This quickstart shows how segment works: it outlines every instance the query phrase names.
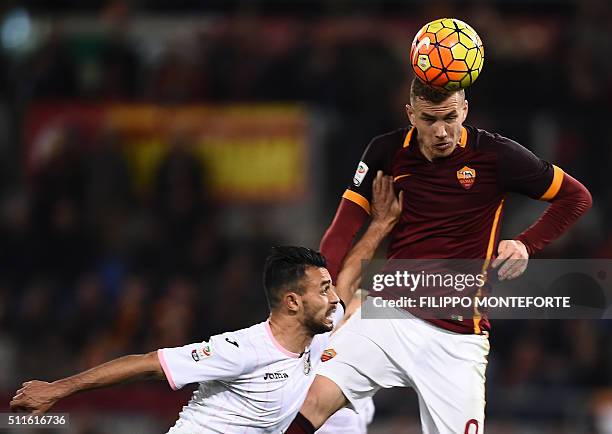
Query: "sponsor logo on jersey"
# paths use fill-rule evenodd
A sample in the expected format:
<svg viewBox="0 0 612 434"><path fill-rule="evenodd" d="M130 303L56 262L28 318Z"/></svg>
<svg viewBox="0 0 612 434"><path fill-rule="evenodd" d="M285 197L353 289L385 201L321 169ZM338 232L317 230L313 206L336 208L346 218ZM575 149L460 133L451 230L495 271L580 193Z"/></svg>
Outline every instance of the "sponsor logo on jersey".
<svg viewBox="0 0 612 434"><path fill-rule="evenodd" d="M327 349L322 353L321 360L323 362L325 362L331 359L337 355L337 352L333 349Z"/></svg>
<svg viewBox="0 0 612 434"><path fill-rule="evenodd" d="M282 372L276 372L274 373L265 373L263 379L266 380L270 380L285 379L289 378L289 374Z"/></svg>
<svg viewBox="0 0 612 434"><path fill-rule="evenodd" d="M468 166L464 166L463 168L457 171L457 178L459 182L464 189L470 189L473 185L475 181L476 177L476 171Z"/></svg>
<svg viewBox="0 0 612 434"><path fill-rule="evenodd" d="M207 343L203 343L205 344L201 347L193 350L192 351L191 355L195 362L197 362L212 355L212 349L211 344Z"/></svg>
<svg viewBox="0 0 612 434"><path fill-rule="evenodd" d="M353 179L353 182L355 186L360 186L364 179L369 169L367 165L362 161L359 162L359 163Z"/></svg>
<svg viewBox="0 0 612 434"><path fill-rule="evenodd" d="M234 340L230 340L230 339L226 337L225 340L227 342L237 347L238 349L239 347L239 346L238 342Z"/></svg>

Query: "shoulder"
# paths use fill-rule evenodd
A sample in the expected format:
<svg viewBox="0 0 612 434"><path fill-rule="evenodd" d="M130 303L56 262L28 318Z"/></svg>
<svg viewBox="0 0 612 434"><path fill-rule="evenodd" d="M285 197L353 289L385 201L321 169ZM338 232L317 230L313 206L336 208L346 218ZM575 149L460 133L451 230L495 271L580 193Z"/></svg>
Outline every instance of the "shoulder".
<svg viewBox="0 0 612 434"><path fill-rule="evenodd" d="M473 129L475 148L485 152L492 152L495 156L498 183L504 191L512 191L524 194L537 200L546 192L554 178L555 170L551 163L541 159L530 150L513 140L496 133L491 133L484 130Z"/></svg>
<svg viewBox="0 0 612 434"><path fill-rule="evenodd" d="M498 164L509 170L515 171L530 167L534 164L539 164L540 160L534 153L527 148L516 141L503 135L472 127L467 127L471 137L471 141L474 151L486 153L491 153L495 155Z"/></svg>
<svg viewBox="0 0 612 434"><path fill-rule="evenodd" d="M260 346L265 342L265 333L264 322L246 328L222 333L217 335L211 336L210 341L212 352L218 354L225 359L236 365L241 367L240 371L248 370L252 364L252 360L255 355L253 348Z"/></svg>
<svg viewBox="0 0 612 434"><path fill-rule="evenodd" d="M373 148L385 148L385 150L395 149L399 149L403 146L405 138L410 130L411 126L400 128L374 137L370 142L367 149Z"/></svg>
<svg viewBox="0 0 612 434"><path fill-rule="evenodd" d="M357 173L359 175L359 170L367 172L368 169L373 169L372 173L379 169L385 170L394 157L403 147L404 141L411 127L405 127L380 135L374 137L367 146L362 156L360 166Z"/></svg>
<svg viewBox="0 0 612 434"><path fill-rule="evenodd" d="M390 164L398 151L402 149L404 141L411 127L405 127L380 135L376 136L371 140L363 153L355 173L351 189L362 188L357 192L369 200L372 180L378 170L382 170L386 172L390 171Z"/></svg>
<svg viewBox="0 0 612 434"><path fill-rule="evenodd" d="M246 328L233 331L228 331L212 337L210 338L220 343L224 343L229 346L242 351L249 351L248 348L253 341L261 341L265 336L265 322L261 322Z"/></svg>
<svg viewBox="0 0 612 434"><path fill-rule="evenodd" d="M530 152L525 148L516 141L495 132L491 132L478 128L470 126L466 126L471 142L475 149L486 152L505 153L509 153L525 151Z"/></svg>

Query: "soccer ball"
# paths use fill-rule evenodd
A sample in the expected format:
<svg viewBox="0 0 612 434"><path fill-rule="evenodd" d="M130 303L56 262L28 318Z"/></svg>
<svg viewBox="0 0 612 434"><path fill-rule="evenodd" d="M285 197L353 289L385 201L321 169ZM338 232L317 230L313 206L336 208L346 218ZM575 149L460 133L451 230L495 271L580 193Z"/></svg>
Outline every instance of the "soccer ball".
<svg viewBox="0 0 612 434"><path fill-rule="evenodd" d="M413 41L410 54L411 64L416 76L424 83L435 88L450 91L466 88L475 82L482 70L484 59L484 49L481 39L473 28L464 22L453 18L443 18L431 22L423 26L416 35Z"/></svg>

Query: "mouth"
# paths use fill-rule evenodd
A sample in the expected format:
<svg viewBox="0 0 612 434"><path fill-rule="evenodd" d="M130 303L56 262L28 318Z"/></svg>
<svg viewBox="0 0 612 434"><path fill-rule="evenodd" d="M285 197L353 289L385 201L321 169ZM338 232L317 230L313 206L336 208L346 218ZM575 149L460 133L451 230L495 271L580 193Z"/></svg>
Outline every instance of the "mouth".
<svg viewBox="0 0 612 434"><path fill-rule="evenodd" d="M333 318L332 317L336 310L336 308L332 308L326 315L325 320L329 322L333 322Z"/></svg>
<svg viewBox="0 0 612 434"><path fill-rule="evenodd" d="M440 143L434 144L434 148L437 150L443 151L451 148L452 144L451 142L444 142Z"/></svg>

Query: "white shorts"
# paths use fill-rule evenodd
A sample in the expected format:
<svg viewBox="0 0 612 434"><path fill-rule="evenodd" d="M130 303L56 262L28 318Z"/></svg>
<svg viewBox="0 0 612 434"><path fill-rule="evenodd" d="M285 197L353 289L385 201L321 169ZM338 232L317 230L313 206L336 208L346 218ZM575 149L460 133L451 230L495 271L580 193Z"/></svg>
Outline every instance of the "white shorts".
<svg viewBox="0 0 612 434"><path fill-rule="evenodd" d="M402 387L413 387L418 395L423 434L482 434L484 430L485 386L485 374L489 349L488 337L484 335L465 335L447 331L417 318L402 310L399 320L397 310L393 308L395 319L361 319L361 312L356 312L338 332L331 337L330 347L336 353L333 357L319 365L317 374L327 377L337 384L357 412L364 408L365 402L381 388Z"/></svg>
<svg viewBox="0 0 612 434"><path fill-rule="evenodd" d="M357 413L352 409L346 407L339 410L330 417L316 433L317 434L367 434L367 427L371 422L373 418L375 410L374 404L371 398L364 401L364 406L361 412Z"/></svg>

